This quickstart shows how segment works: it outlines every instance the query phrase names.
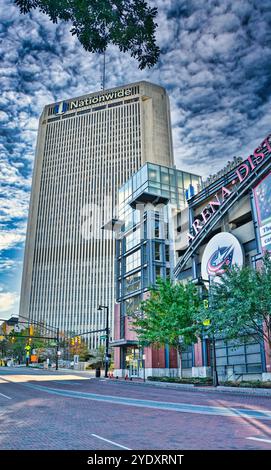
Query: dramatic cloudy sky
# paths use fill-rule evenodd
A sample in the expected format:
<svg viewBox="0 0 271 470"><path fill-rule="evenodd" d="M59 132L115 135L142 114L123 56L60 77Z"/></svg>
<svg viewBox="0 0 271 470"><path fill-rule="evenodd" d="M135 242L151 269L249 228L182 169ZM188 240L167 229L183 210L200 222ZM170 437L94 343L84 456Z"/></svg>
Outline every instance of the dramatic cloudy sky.
<svg viewBox="0 0 271 470"><path fill-rule="evenodd" d="M271 0L161 0L153 2L159 9L157 39L162 51L160 61L153 70L139 71L136 62L113 48L108 51L106 87L116 86L142 79L153 81L166 87L170 97L176 163L178 167L207 175L219 169L234 155L247 156L270 131L271 103ZM1 127L0 150L1 187L0 200L1 227L0 240L0 316L18 312L18 307L24 243L38 118L45 104L59 100L99 90L101 82L101 57L84 52L75 38L71 36L67 25L54 25L43 15L35 12L22 17L11 0L0 0L0 33L1 69L0 118Z"/></svg>

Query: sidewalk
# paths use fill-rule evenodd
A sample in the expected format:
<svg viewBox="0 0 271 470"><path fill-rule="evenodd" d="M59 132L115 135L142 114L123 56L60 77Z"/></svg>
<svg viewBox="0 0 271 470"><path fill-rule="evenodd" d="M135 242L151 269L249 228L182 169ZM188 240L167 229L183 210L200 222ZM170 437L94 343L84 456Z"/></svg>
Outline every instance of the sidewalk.
<svg viewBox="0 0 271 470"><path fill-rule="evenodd" d="M115 383L119 383L123 385L140 386L150 387L152 386L183 391L197 392L197 391L209 393L227 393L239 395L271 397L271 389L257 388L240 387L220 386L216 387L210 386L202 386L191 384L181 384L166 382L159 382L146 380L145 382L140 378L134 378L125 380L124 378L104 378L104 371L101 371L101 377L96 379L94 370L88 370L84 371L76 370L72 369L60 368L57 372L71 373L83 376L87 376L92 379L99 380L105 380L109 382ZM55 369L50 370L55 372Z"/></svg>
<svg viewBox="0 0 271 470"><path fill-rule="evenodd" d="M122 378L117 379L113 378L114 379L105 379L115 383L120 383L130 385L137 385L149 387L152 386L163 388L178 390L184 391L185 390L193 392L197 392L197 391L209 393L224 393L248 395L259 396L264 396L262 397L271 396L271 389L257 388L240 387L220 386L216 387L210 386L200 386L192 384L181 384L166 382L160 382L150 381L146 380L145 382L141 379L134 378L131 380L126 380Z"/></svg>

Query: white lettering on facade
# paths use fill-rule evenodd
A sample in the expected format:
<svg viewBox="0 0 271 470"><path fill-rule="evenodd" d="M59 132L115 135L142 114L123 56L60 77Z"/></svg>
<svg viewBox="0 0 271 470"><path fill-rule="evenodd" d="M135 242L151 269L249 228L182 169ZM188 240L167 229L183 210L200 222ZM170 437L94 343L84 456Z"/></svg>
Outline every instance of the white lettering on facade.
<svg viewBox="0 0 271 470"><path fill-rule="evenodd" d="M69 102L69 108L70 110L75 109L94 104L103 103L112 100L132 95L132 90L133 89L129 88L127 89L123 89L100 95L97 95L93 97L89 97L84 99L76 100Z"/></svg>

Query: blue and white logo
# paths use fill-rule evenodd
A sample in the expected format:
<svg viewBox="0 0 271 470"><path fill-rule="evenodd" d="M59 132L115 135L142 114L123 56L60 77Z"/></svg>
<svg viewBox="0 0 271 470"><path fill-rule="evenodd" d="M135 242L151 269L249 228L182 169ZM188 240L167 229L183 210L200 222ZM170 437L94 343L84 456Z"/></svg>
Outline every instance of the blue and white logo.
<svg viewBox="0 0 271 470"><path fill-rule="evenodd" d="M58 104L54 107L54 114L62 114L66 112L69 108L69 104L66 102L62 102Z"/></svg>
<svg viewBox="0 0 271 470"><path fill-rule="evenodd" d="M201 275L203 279L212 281L213 282L221 282L221 277L224 275L225 271L235 265L242 267L244 260L242 247L239 241L233 234L226 232L221 232L212 237L206 246L202 256L201 267Z"/></svg>

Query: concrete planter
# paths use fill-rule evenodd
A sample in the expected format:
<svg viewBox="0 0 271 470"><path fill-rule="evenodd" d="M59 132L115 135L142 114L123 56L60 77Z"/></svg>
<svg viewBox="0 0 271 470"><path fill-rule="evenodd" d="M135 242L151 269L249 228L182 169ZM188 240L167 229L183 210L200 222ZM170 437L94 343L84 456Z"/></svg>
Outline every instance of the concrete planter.
<svg viewBox="0 0 271 470"><path fill-rule="evenodd" d="M192 367L192 377L195 378L202 378L211 377L211 367L201 366L199 367Z"/></svg>

